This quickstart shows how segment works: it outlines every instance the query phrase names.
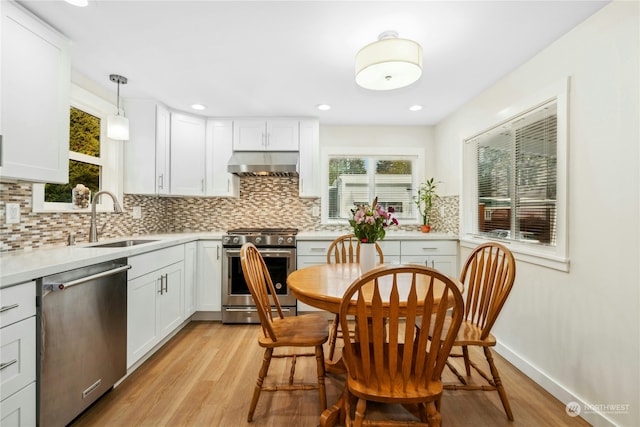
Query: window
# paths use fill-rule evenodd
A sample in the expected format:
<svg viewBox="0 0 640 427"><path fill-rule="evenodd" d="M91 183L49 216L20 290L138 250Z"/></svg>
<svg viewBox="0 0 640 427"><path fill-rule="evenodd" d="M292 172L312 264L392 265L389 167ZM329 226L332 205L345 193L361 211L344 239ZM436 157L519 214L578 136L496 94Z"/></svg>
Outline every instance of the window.
<svg viewBox="0 0 640 427"><path fill-rule="evenodd" d="M122 142L106 139L106 116L115 112L115 106L79 87L72 84L71 91L69 154L69 182L65 184L33 184L33 212L82 212L88 209L73 209L72 200L72 189L78 184L82 184L90 190L92 195L101 190L108 190L117 195L118 199L122 200L121 180L119 176L121 169L121 163ZM112 209L112 201L109 197L101 199L96 208L100 211L108 211Z"/></svg>
<svg viewBox="0 0 640 427"><path fill-rule="evenodd" d="M498 240L507 244L517 258L565 271L568 271L567 240L567 177L567 105L568 81L552 88L553 92L542 90L539 96L542 100L536 103L524 103L510 107L508 111L524 111L465 140L463 155L463 230L461 244L467 242L474 245L487 240Z"/></svg>
<svg viewBox="0 0 640 427"><path fill-rule="evenodd" d="M329 154L326 158L327 171L326 176L327 184L324 190L323 205L323 215L328 223L339 223L349 219L351 215L351 210L355 205L369 203L377 196L378 203L386 209L393 208L395 212L394 216L400 220L404 220L403 224L417 222L417 217L414 207L413 198L419 174L419 160L423 156L415 155L373 155Z"/></svg>

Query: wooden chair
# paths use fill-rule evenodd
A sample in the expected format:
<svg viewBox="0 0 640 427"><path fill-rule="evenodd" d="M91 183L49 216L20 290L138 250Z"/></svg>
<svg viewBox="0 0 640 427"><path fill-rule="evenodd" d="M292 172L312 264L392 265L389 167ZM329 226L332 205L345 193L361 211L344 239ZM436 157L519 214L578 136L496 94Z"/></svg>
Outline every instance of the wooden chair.
<svg viewBox="0 0 640 427"><path fill-rule="evenodd" d="M435 403L439 402L443 389L440 377L462 318L463 310L463 301L460 291L453 280L433 269L417 265L386 266L371 271L355 281L344 294L340 309L340 319L344 342L343 357L347 370L345 421L347 426L363 424L368 401L402 404L416 407L420 422L397 422L401 425L414 424L418 425L439 426L442 419ZM431 338L417 333L416 319L420 315L422 320L419 326L425 330L438 331ZM428 284L426 292L418 292L417 281L422 277ZM448 309L453 310L449 329L442 331ZM357 402L353 421L351 405L356 398ZM355 322L347 322L347 315L355 316ZM382 425L393 425L392 421L385 421Z"/></svg>
<svg viewBox="0 0 640 427"><path fill-rule="evenodd" d="M351 263L359 262L360 247L360 243L354 234L346 234L337 238L332 242L327 251L327 264ZM333 361L337 339L342 337L339 325L339 314L336 314L330 328L328 361ZM375 246L379 259L379 263L384 263L384 256L380 246L376 241Z"/></svg>
<svg viewBox="0 0 640 427"><path fill-rule="evenodd" d="M325 318L320 314L312 314L285 318L275 292L273 283L262 256L254 245L247 242L241 249L241 263L244 276L256 306L259 315L262 328L262 333L258 340L259 345L265 349L262 365L259 372L250 407L247 420L251 423L261 391L319 390L321 411L327 408L326 398L323 344L328 340L328 330ZM268 372L272 358L293 358L288 384L267 386L263 384ZM318 384L294 384L293 381L296 361L296 357L316 357ZM274 348L291 347L297 348L312 347L316 350L312 353L274 354Z"/></svg>
<svg viewBox="0 0 640 427"><path fill-rule="evenodd" d="M496 339L490 332L512 288L514 282L516 269L514 257L506 247L498 243L487 243L478 246L468 257L460 275L460 280L467 290L463 321L453 345L462 347L462 353L450 354L450 357L462 357L464 360L467 378L471 375L471 366L486 380L489 385L470 385L448 360L447 365L457 377L461 384L445 384L445 389L458 390L473 390L498 391L504 409L509 420L514 420L505 390L494 362L490 348L496 345ZM469 358L468 346L477 346L482 347L491 373L491 377L484 372Z"/></svg>

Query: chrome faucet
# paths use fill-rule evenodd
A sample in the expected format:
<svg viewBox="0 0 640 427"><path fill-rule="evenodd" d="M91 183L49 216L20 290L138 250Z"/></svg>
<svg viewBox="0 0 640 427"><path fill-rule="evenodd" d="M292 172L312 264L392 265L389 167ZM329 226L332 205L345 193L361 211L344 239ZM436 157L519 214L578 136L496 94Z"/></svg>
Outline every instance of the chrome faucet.
<svg viewBox="0 0 640 427"><path fill-rule="evenodd" d="M122 214L123 210L116 197L113 193L109 191L104 190L102 191L98 191L93 197L91 211L91 215L89 237L89 242L97 242L98 238L96 218L96 203L98 198L101 194L105 194L109 195L112 199L114 204L114 212Z"/></svg>

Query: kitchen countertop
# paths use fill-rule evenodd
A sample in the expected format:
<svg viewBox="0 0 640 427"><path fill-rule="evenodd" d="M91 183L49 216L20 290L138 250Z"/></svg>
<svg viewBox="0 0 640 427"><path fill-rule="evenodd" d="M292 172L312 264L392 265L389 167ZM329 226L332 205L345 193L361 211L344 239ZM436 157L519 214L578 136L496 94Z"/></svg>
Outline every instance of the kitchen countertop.
<svg viewBox="0 0 640 427"><path fill-rule="evenodd" d="M211 233L202 232L198 233L186 233L133 236L124 236L112 239L102 240L99 243L132 239L157 240L156 241L128 247L106 248L98 248L92 247L96 243L85 243L72 246L58 246L24 251L4 252L0 254L0 288L30 281L53 274L119 258L132 256L176 245L199 240L216 240L221 239L225 232L215 232ZM445 233L423 233L416 231L388 231L385 240L458 240L457 236ZM346 233L344 232L317 231L319 232L300 232L297 236L298 241L331 240Z"/></svg>

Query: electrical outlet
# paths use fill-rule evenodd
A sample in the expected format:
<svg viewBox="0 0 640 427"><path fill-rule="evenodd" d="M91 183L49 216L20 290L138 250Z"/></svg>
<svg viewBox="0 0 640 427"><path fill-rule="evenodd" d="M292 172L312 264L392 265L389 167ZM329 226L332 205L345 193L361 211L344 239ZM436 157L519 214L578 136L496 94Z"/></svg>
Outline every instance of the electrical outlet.
<svg viewBox="0 0 640 427"><path fill-rule="evenodd" d="M16 224L20 223L20 205L17 203L7 203L6 206L6 223L9 224Z"/></svg>
<svg viewBox="0 0 640 427"><path fill-rule="evenodd" d="M132 210L132 215L133 219L141 219L142 217L142 211L140 206L134 206Z"/></svg>
<svg viewBox="0 0 640 427"><path fill-rule="evenodd" d="M443 217L444 217L445 213L445 209L444 206L440 206L439 211L440 216Z"/></svg>
<svg viewBox="0 0 640 427"><path fill-rule="evenodd" d="M313 206L312 209L312 216L314 217L318 217L320 215L319 211L319 207L317 206Z"/></svg>

